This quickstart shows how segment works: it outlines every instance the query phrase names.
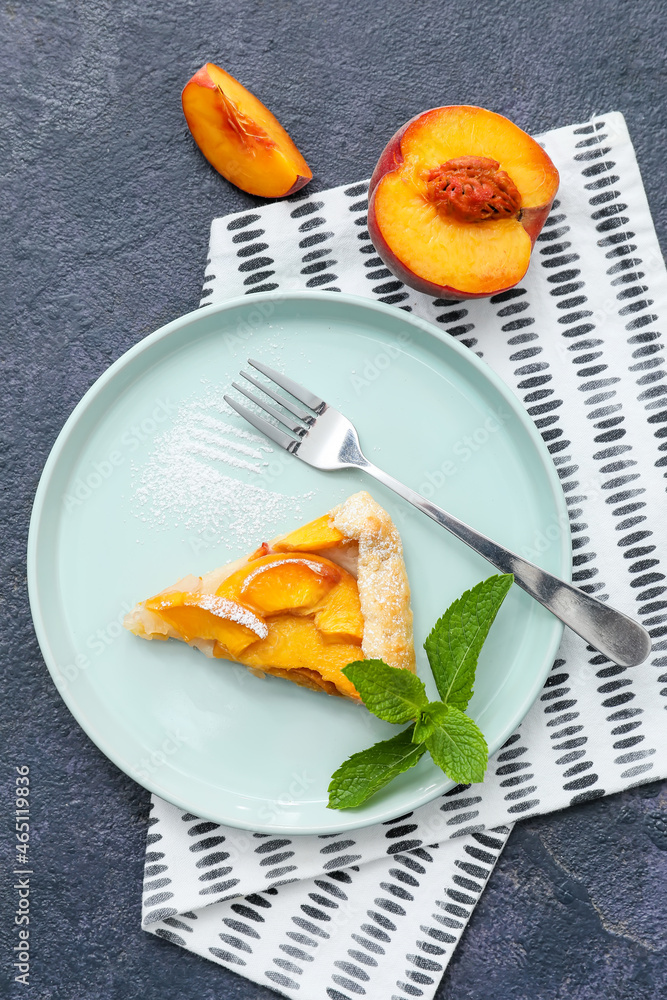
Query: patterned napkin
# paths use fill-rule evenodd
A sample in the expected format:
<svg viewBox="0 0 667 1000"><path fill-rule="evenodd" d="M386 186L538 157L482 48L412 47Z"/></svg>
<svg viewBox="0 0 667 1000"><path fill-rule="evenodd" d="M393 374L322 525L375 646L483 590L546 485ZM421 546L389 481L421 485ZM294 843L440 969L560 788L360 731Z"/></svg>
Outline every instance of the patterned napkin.
<svg viewBox="0 0 667 1000"><path fill-rule="evenodd" d="M659 316L667 317L667 279L624 117L616 113L546 133L541 140L561 173L561 192L539 241L525 282L519 287L482 301L452 302L415 293L393 277L375 253L366 228L366 181L214 220L202 306L245 293L310 288L344 291L378 299L430 320L483 357L521 399L544 438L562 482L571 521L574 581L584 590L640 619L654 638L653 655L642 667L617 667L567 631L545 688L523 723L491 761L484 784L456 788L418 810L381 825L338 836L277 837L240 831L202 820L154 797L146 859L143 928L290 997L319 1000L431 998L515 821L603 796L667 774L667 613L665 495L667 460L667 388ZM556 522L534 541L533 557L560 535ZM374 380L387 359L370 357L359 378Z"/></svg>

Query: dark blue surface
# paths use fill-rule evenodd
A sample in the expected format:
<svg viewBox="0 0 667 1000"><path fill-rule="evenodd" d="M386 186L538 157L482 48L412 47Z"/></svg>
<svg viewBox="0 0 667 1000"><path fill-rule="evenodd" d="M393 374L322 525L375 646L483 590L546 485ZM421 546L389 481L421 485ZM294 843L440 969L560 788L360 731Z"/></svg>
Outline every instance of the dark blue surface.
<svg viewBox="0 0 667 1000"><path fill-rule="evenodd" d="M666 115L664 46L667 12L661 2L437 2L405 3L240 0L215 3L38 0L35 4L6 3L0 15L2 133L0 140L0 271L2 391L0 441L6 490L2 513L2 859L0 997L79 1000L224 1000L275 997L273 993L140 931L140 891L149 796L101 755L70 716L47 674L30 625L24 555L30 509L41 468L63 422L83 393L114 359L155 328L198 305L211 218L257 203L229 185L208 166L189 137L180 106L180 88L203 61L217 61L263 98L286 126L314 171L313 190L368 176L387 138L414 113L441 103L473 103L503 112L532 133L614 109L626 114L662 246L667 236ZM645 1000L667 994L664 917L667 858L667 794L654 785L518 825L437 994L459 1000ZM31 942L34 953L29 987L13 984L10 953L15 895L8 870L13 842L13 766L30 765L33 797Z"/></svg>

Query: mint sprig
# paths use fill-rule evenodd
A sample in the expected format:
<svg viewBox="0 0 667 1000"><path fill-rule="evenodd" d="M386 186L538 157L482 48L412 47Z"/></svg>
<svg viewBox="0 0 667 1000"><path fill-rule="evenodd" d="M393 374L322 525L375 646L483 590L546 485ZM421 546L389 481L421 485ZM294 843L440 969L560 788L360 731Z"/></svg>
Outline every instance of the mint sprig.
<svg viewBox="0 0 667 1000"><path fill-rule="evenodd" d="M488 762L488 748L483 733L465 711L473 692L476 667L481 649L513 580L512 574L494 575L477 585L452 604L436 623L424 644L441 700L429 702L422 681L409 671L391 667L380 659L359 660L347 665L342 671L354 685L367 708L382 720L396 724L413 723L396 736L355 754L342 764L333 775L329 787L329 808L344 809L357 807L403 772L414 766L427 750L438 766L454 781L464 784L482 781Z"/></svg>

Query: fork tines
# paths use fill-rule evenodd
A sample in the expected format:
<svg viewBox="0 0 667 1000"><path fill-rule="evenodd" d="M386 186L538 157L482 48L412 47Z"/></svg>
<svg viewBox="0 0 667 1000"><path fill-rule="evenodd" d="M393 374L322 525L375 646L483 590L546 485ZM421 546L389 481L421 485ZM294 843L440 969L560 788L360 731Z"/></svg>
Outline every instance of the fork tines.
<svg viewBox="0 0 667 1000"><path fill-rule="evenodd" d="M321 399L299 384L283 374L278 372L262 363L249 358L247 363L263 374L274 382L316 413L317 415L324 410L327 404Z"/></svg>
<svg viewBox="0 0 667 1000"><path fill-rule="evenodd" d="M298 420L292 420L284 413L258 397L241 384L234 382L233 387L262 410L276 420L298 438L293 438L264 418L238 403L231 396L225 395L224 399L236 412L283 449L293 452L297 449L300 439L305 436L315 420L315 415L319 415L326 409L327 403L288 377L257 361L248 358L249 364L309 408L314 414L297 405L271 387L260 382L247 372L241 371L240 375L255 387L279 404Z"/></svg>

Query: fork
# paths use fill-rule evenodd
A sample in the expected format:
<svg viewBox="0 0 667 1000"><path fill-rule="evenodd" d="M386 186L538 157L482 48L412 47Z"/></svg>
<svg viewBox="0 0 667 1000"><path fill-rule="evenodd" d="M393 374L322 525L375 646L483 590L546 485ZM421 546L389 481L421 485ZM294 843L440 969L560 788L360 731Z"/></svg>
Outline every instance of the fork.
<svg viewBox="0 0 667 1000"><path fill-rule="evenodd" d="M296 399L301 406L243 370L240 374L245 380L284 409L279 409L255 395L244 385L234 382L233 387L281 425L285 430L227 396L223 398L237 413L277 445L313 467L323 470L359 468L399 495L469 546L503 573L512 573L517 584L593 647L617 664L628 667L642 663L651 651L651 639L647 631L631 618L599 601L492 540L439 507L373 464L363 455L355 427L345 416L317 396L288 377L258 361L249 359L247 363Z"/></svg>

